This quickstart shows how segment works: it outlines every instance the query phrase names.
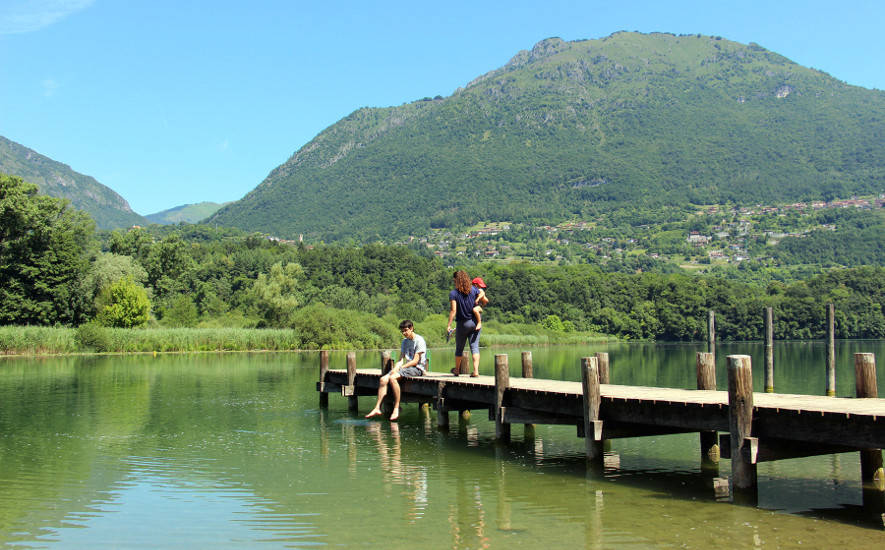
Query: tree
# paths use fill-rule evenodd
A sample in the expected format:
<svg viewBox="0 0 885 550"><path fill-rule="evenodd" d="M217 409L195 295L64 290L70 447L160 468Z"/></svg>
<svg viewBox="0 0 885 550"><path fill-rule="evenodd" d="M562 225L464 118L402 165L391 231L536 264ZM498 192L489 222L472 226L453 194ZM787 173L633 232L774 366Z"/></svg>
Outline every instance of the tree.
<svg viewBox="0 0 885 550"><path fill-rule="evenodd" d="M100 324L111 327L133 328L142 326L148 323L151 306L146 290L140 285L134 282L131 277L124 277L115 282L105 289L99 298L100 307L97 319Z"/></svg>
<svg viewBox="0 0 885 550"><path fill-rule="evenodd" d="M68 201L39 194L37 186L24 182L21 178L0 174L0 324L36 324L77 323L83 320L91 305L80 289L89 265L89 251L95 224L87 214L71 209Z"/></svg>

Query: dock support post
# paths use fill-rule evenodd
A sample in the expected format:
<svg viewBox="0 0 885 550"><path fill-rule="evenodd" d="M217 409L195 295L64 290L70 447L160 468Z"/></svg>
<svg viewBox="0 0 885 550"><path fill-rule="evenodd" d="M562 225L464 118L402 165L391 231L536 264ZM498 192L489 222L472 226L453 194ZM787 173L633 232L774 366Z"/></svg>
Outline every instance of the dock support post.
<svg viewBox="0 0 885 550"><path fill-rule="evenodd" d="M603 456L603 448L601 438L601 423L599 416L601 397L598 362L596 357L584 357L581 361L583 400L583 412L585 447L586 455L588 459L601 461Z"/></svg>
<svg viewBox="0 0 885 550"><path fill-rule="evenodd" d="M446 408L444 395L446 383L440 381L437 385L436 403L438 428L446 430L449 428L449 410Z"/></svg>
<svg viewBox="0 0 885 550"><path fill-rule="evenodd" d="M830 303L827 306L827 322L828 346L827 350L826 381L826 396L836 396L835 347L835 319L834 304Z"/></svg>
<svg viewBox="0 0 885 550"><path fill-rule="evenodd" d="M509 375L508 354L495 354L495 413L496 439L503 442L510 442L510 424L503 421L503 412L505 391L509 388Z"/></svg>
<svg viewBox="0 0 885 550"><path fill-rule="evenodd" d="M718 442L718 433L715 431L700 431L701 466L702 470L714 472L718 472L719 468L720 454L720 450ZM713 354L710 353L698 352L696 356L697 386L697 390L716 390L715 362Z"/></svg>
<svg viewBox="0 0 885 550"><path fill-rule="evenodd" d="M708 313L708 340L707 338L708 346L708 352L714 355L714 361L715 359L715 343L716 339L715 326L715 313L712 309Z"/></svg>
<svg viewBox="0 0 885 550"><path fill-rule="evenodd" d="M765 342L765 360L764 383L764 388L766 393L774 393L774 375L773 352L774 347L773 326L773 307L766 307L764 320Z"/></svg>
<svg viewBox="0 0 885 550"><path fill-rule="evenodd" d="M755 505L757 500L757 474L755 461L750 457L753 451L752 438L753 395L751 357L745 355L732 355L727 357L728 373L729 429L730 433L732 474L731 481L734 502Z"/></svg>
<svg viewBox="0 0 885 550"><path fill-rule="evenodd" d="M320 361L319 372L319 388L320 392L319 399L319 408L328 408L328 394L325 390L325 383L326 375L329 369L329 350L323 350L319 352Z"/></svg>
<svg viewBox="0 0 885 550"><path fill-rule="evenodd" d="M356 394L355 384L356 372L356 356L355 352L348 352L346 356L347 374L347 385L351 392L348 398L348 410L354 413L358 411L358 398Z"/></svg>
<svg viewBox="0 0 885 550"><path fill-rule="evenodd" d="M533 366L532 351L523 351L521 355L522 361L522 378L533 378ZM524 424L524 440L534 439L535 435L535 424Z"/></svg>
<svg viewBox="0 0 885 550"><path fill-rule="evenodd" d="M871 353L855 353L856 398L877 398L878 394L875 359L875 355ZM883 465L882 451L878 449L866 449L860 451L862 482L864 486L872 486L881 491L885 491L885 471Z"/></svg>

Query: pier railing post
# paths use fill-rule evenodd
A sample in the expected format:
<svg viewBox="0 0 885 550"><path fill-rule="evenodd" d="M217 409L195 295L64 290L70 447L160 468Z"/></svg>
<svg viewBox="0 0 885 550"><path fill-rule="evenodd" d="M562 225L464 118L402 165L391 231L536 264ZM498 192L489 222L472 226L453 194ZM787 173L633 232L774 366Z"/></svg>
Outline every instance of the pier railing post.
<svg viewBox="0 0 885 550"><path fill-rule="evenodd" d="M733 495L736 502L755 504L757 497L757 476L755 459L752 455L755 451L752 436L753 395L751 357L744 355L732 355L727 357L728 375L729 427L730 434L732 475L731 482Z"/></svg>
<svg viewBox="0 0 885 550"><path fill-rule="evenodd" d="M875 355L871 353L855 353L856 398L878 398ZM885 471L883 465L882 451L878 449L866 449L860 451L862 484L866 487L871 487L885 492Z"/></svg>
<svg viewBox="0 0 885 550"><path fill-rule="evenodd" d="M764 382L764 388L766 393L774 393L774 376L773 353L774 346L773 327L773 307L766 307L764 321L765 343L765 359Z"/></svg>
<svg viewBox="0 0 885 550"><path fill-rule="evenodd" d="M720 450L718 442L718 433L715 431L700 431L701 466L702 470L713 471L718 472L720 457ZM715 362L713 354L710 353L698 352L696 356L697 386L697 390L716 390Z"/></svg>
<svg viewBox="0 0 885 550"><path fill-rule="evenodd" d="M586 357L581 359L583 401L583 412L585 447L587 459L601 460L603 455L602 434L602 423L599 418L601 399L598 362L596 357Z"/></svg>
<svg viewBox="0 0 885 550"><path fill-rule="evenodd" d="M319 379L318 390L320 391L319 400L319 404L320 408L328 408L328 394L325 389L326 376L329 369L329 350L323 350L319 352L320 363L319 370Z"/></svg>
<svg viewBox="0 0 885 550"><path fill-rule="evenodd" d="M509 442L510 438L510 424L504 421L504 398L506 390L509 388L509 374L508 355L504 354L495 354L495 414L496 438L500 441L505 442Z"/></svg>
<svg viewBox="0 0 885 550"><path fill-rule="evenodd" d="M533 366L532 351L523 351L521 355L522 363L522 378L533 378ZM524 424L524 440L533 439L535 436L535 425L527 423L528 424Z"/></svg>
<svg viewBox="0 0 885 550"><path fill-rule="evenodd" d="M830 303L827 306L827 336L828 340L826 374L826 396L836 396L835 345L835 317L834 304Z"/></svg>
<svg viewBox="0 0 885 550"><path fill-rule="evenodd" d="M358 398L356 394L355 382L356 376L356 356L355 352L348 352L346 356L347 376L348 408L349 412L358 412Z"/></svg>

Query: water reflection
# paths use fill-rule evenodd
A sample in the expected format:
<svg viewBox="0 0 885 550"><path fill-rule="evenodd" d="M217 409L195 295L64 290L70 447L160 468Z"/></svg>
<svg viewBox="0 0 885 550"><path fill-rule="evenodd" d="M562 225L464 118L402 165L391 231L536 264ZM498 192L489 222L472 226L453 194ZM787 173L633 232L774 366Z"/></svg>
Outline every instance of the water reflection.
<svg viewBox="0 0 885 550"><path fill-rule="evenodd" d="M316 356L293 354L75 358L0 362L0 545L88 547L99 545L167 547L294 547L319 544L389 548L391 532L411 546L467 548L537 546L537 541L570 547L697 546L725 538L740 547L837 544L851 538L860 547L883 547L882 532L855 527L864 518L855 454L760 464L760 510L718 504L711 495L713 482L699 470L697 434L614 441L605 455L601 474L589 471L573 427L544 426L504 447L494 444L494 425L481 410L449 432L437 430L435 411L408 404L399 423L367 422L348 413L346 400L332 396L328 410L316 409ZM654 377L671 385L693 384L694 350L661 348L637 352L656 361ZM546 348L535 352L535 372L550 367L566 378L586 349L571 352ZM612 381L645 380L653 375L644 365L631 372L629 363L612 352ZM806 385L785 378L782 385ZM816 370L799 370L809 379Z"/></svg>

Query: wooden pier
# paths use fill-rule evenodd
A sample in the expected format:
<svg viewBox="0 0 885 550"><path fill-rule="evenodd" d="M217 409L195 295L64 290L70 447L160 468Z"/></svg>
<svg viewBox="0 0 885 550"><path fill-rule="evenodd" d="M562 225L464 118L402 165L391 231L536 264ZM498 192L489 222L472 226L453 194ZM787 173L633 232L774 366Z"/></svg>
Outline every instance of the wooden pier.
<svg viewBox="0 0 885 550"><path fill-rule="evenodd" d="M447 428L451 411L477 411L485 408L496 425L496 438L508 442L511 424L562 424L575 426L577 436L585 439L588 459L601 461L604 440L698 431L701 435L701 459L704 466L716 465L719 456L732 459L730 484L733 495L756 499L756 464L766 461L845 452L860 452L864 487L881 495L885 489L881 450L885 445L885 399L878 399L873 354L856 354L857 398L765 393L753 393L749 356L728 356L728 390L702 389L695 390L608 384L608 356L603 357L587 357L582 360L582 382L510 377L507 355L495 355L496 376L456 377L450 374L430 373L421 377L400 379L402 402L430 403L437 411L438 425ZM321 352L319 389L322 406L329 392L349 397L350 410L355 411L358 396L376 396L380 378L390 365L390 354L382 355L381 369L357 369L355 360L348 358L347 369L328 369L328 352ZM711 360L706 354L698 354L698 387L709 387ZM531 375L531 355L527 372Z"/></svg>

